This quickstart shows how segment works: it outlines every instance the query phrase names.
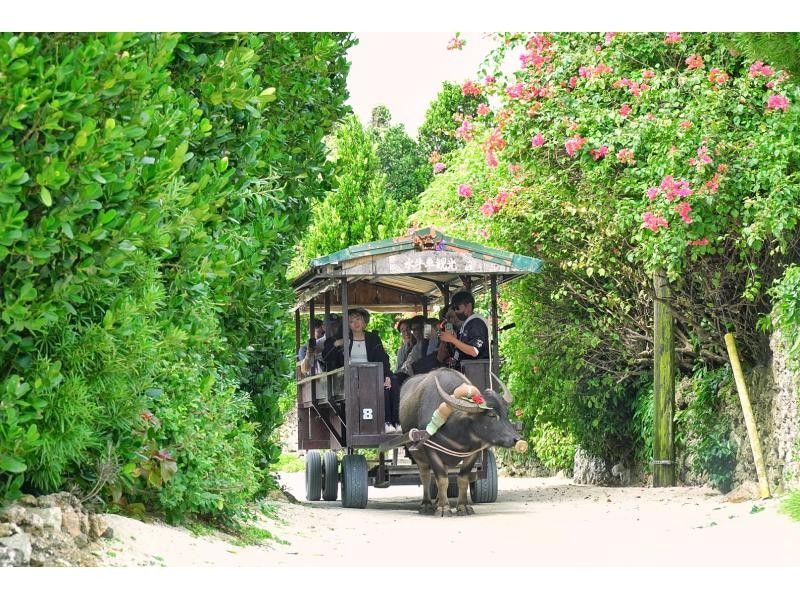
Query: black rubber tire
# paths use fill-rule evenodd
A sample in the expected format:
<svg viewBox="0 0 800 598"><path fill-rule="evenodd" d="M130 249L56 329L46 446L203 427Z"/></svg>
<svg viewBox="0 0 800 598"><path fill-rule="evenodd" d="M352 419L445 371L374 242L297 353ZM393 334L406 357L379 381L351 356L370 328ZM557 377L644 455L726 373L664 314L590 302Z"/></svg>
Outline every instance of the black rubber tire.
<svg viewBox="0 0 800 598"><path fill-rule="evenodd" d="M491 450L487 450L485 454L486 458L484 465L487 475L486 479L479 479L469 484L470 496L473 503L492 503L496 501L498 489L498 476L495 456Z"/></svg>
<svg viewBox="0 0 800 598"><path fill-rule="evenodd" d="M310 501L320 501L322 485L322 463L320 451L315 450L311 450L306 453L305 460L305 477L306 499Z"/></svg>
<svg viewBox="0 0 800 598"><path fill-rule="evenodd" d="M362 455L345 455L342 461L342 474L341 478L342 492L342 506L346 508L365 508L367 504L368 490L368 474L366 458Z"/></svg>
<svg viewBox="0 0 800 598"><path fill-rule="evenodd" d="M338 497L338 464L336 451L325 451L323 459L323 472L322 495L323 500L328 501L335 501Z"/></svg>

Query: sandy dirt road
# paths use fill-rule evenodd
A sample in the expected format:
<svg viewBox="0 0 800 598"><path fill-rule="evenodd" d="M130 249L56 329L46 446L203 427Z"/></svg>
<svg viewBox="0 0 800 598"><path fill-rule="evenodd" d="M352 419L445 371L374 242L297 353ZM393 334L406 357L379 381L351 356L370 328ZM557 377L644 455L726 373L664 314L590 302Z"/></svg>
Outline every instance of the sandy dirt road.
<svg viewBox="0 0 800 598"><path fill-rule="evenodd" d="M304 473L281 474L283 484L301 503L275 503L278 520L264 518L258 523L282 541L241 548L209 535L198 537L182 528L141 522L117 516L109 516L116 535L98 551L106 566L164 566L187 565L212 566L430 566L432 553L440 566L465 566L465 555L479 553L481 562L518 566L800 566L800 524L778 512L779 499L727 503L719 493L707 487L650 488L640 487L612 488L574 485L570 480L555 478L500 478L497 503L475 505L475 516L439 518L417 514L422 489L418 486L398 486L385 489L370 488L367 509L343 509L340 502L304 502Z"/></svg>

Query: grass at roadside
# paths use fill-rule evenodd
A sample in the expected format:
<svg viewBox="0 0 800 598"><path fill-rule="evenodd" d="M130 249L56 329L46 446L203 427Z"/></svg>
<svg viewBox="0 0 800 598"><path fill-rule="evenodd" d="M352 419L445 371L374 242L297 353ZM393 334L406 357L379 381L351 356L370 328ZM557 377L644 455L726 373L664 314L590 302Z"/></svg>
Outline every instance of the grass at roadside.
<svg viewBox="0 0 800 598"><path fill-rule="evenodd" d="M789 494L787 498L781 503L780 511L788 515L793 519L800 522L800 491L796 491Z"/></svg>
<svg viewBox="0 0 800 598"><path fill-rule="evenodd" d="M305 466L304 460L297 456L292 454L282 453L275 467L276 470L281 472L292 473L303 471Z"/></svg>

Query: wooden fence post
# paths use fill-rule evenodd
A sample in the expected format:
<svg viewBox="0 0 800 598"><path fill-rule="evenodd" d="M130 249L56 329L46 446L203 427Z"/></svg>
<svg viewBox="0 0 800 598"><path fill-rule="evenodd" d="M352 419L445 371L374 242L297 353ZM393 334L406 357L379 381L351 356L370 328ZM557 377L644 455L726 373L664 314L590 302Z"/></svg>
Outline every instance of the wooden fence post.
<svg viewBox="0 0 800 598"><path fill-rule="evenodd" d="M674 322L670 311L669 302L671 294L666 275L662 269L653 274L653 281L655 293L654 308L654 387L653 458L653 487L675 486L673 414L674 410L675 378Z"/></svg>

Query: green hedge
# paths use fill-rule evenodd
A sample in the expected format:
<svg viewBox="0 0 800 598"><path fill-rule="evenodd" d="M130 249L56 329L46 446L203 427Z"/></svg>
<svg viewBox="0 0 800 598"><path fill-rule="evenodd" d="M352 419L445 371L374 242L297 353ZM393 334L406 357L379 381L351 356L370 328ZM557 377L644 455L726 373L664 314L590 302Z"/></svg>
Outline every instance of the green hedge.
<svg viewBox="0 0 800 598"><path fill-rule="evenodd" d="M78 487L124 503L142 501L175 517L188 513L225 514L256 492L263 475L258 471L278 456L268 437L279 421L277 398L291 367L284 354L283 324L290 296L285 278L291 248L307 219L310 200L326 192L324 136L345 113L348 34L109 34L1 35L0 48L0 336L0 495Z"/></svg>

